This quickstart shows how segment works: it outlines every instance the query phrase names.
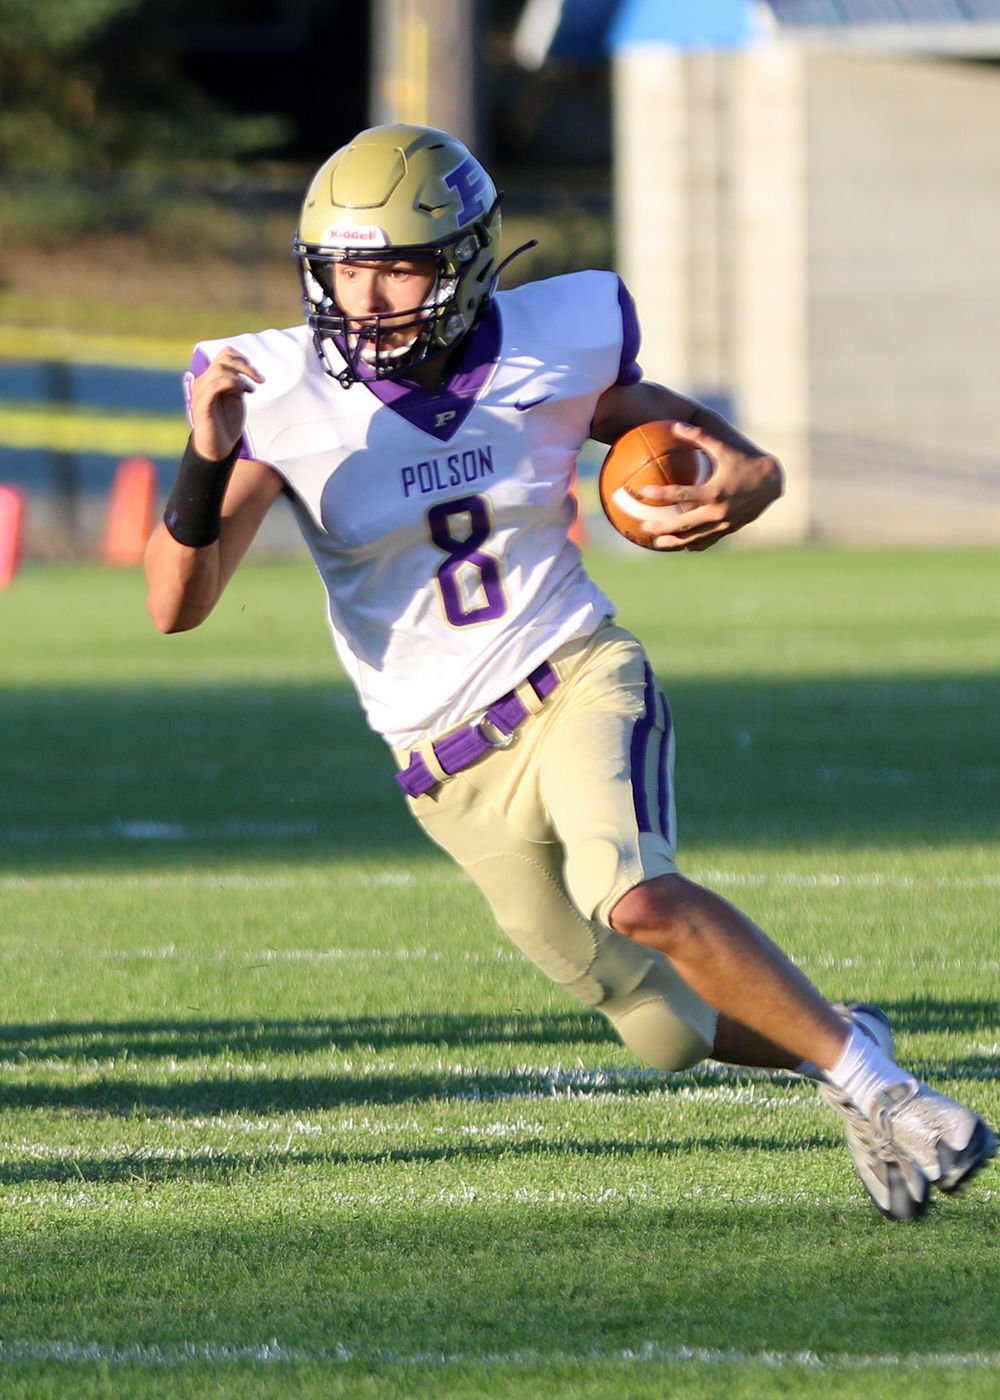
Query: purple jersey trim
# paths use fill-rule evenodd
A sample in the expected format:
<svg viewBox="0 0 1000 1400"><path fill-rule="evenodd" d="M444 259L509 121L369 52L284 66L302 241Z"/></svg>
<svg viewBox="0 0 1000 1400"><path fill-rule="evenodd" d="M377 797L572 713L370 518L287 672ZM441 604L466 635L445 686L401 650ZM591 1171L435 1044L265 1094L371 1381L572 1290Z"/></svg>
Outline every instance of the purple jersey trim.
<svg viewBox="0 0 1000 1400"><path fill-rule="evenodd" d="M449 441L462 427L498 360L501 341L501 321L499 306L493 301L481 323L466 338L455 371L440 390L432 392L410 381L389 379L360 381L364 388L415 427L442 441ZM631 385L642 380L642 370L636 362L641 336L634 299L619 278L617 294L622 321L622 345L616 384ZM191 384L211 364L210 356L198 346L193 355L190 369L184 378L186 402L190 419ZM253 457L245 434L240 445L240 457Z"/></svg>
<svg viewBox="0 0 1000 1400"><path fill-rule="evenodd" d="M190 372L193 378L199 377L209 365L211 361L209 356L206 351L199 346L195 350L192 357Z"/></svg>
<svg viewBox="0 0 1000 1400"><path fill-rule="evenodd" d="M622 317L623 339L618 378L615 383L622 385L631 385L639 382L642 378L642 370L636 361L641 340L641 334L635 302L620 278L618 284L618 300Z"/></svg>
<svg viewBox="0 0 1000 1400"><path fill-rule="evenodd" d="M444 441L451 439L463 424L496 364L500 348L501 330L499 310L493 302L486 316L466 339L455 371L441 389L433 392L407 380L363 380L363 385L383 403L416 427Z"/></svg>
<svg viewBox="0 0 1000 1400"><path fill-rule="evenodd" d="M186 412L190 423L192 419L191 408L191 396L193 383L208 367L211 362L211 358L204 349L199 346L193 351L190 369L183 376L183 388ZM252 459L253 455L250 450L245 433L241 438L238 456L242 458Z"/></svg>

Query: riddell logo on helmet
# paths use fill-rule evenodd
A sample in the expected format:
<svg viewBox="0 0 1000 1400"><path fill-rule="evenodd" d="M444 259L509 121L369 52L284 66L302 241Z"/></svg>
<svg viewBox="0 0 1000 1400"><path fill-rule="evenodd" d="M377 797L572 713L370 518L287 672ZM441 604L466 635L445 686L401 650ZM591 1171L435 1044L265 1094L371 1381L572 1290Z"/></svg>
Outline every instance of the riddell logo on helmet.
<svg viewBox="0 0 1000 1400"><path fill-rule="evenodd" d="M333 246L340 245L382 247L387 246L387 239L383 230L377 226L351 226L333 225L326 229L322 242L324 246Z"/></svg>

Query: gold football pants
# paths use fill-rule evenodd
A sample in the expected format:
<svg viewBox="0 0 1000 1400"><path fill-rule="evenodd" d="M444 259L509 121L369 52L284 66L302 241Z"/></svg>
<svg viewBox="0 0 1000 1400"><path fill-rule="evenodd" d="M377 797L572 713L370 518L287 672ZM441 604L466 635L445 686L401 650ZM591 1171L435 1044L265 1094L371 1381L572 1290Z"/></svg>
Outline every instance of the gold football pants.
<svg viewBox="0 0 1000 1400"><path fill-rule="evenodd" d="M711 1053L717 1013L689 989L663 954L614 932L608 920L617 901L636 884L676 870L672 729L667 705L638 640L616 625L607 622L590 637L569 644L550 658L560 683L544 702L525 694L532 712L505 743L408 804L425 833L463 868L483 891L501 928L547 976L609 1019L625 1044L647 1063L665 1070L686 1068ZM405 767L410 754L401 752L396 759Z"/></svg>

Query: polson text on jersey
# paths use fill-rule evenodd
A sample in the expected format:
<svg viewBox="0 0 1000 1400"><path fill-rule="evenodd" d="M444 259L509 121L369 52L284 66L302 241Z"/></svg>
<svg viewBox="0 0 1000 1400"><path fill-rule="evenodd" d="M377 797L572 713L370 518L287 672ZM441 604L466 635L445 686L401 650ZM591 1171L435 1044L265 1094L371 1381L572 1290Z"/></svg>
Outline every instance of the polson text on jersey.
<svg viewBox="0 0 1000 1400"><path fill-rule="evenodd" d="M404 496L408 497L412 494L425 494L479 481L494 474L491 446L450 454L445 457L434 457L402 468L401 477Z"/></svg>

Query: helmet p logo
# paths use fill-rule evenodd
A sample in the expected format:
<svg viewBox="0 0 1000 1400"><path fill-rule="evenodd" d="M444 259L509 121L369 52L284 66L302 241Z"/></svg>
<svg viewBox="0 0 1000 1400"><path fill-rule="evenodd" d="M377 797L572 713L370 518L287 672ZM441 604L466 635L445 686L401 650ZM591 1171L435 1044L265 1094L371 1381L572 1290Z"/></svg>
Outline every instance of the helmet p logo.
<svg viewBox="0 0 1000 1400"><path fill-rule="evenodd" d="M460 224L468 224L487 211L489 182L487 175L474 157L469 156L459 166L443 177L445 185L454 191L461 202L461 208L458 215Z"/></svg>

